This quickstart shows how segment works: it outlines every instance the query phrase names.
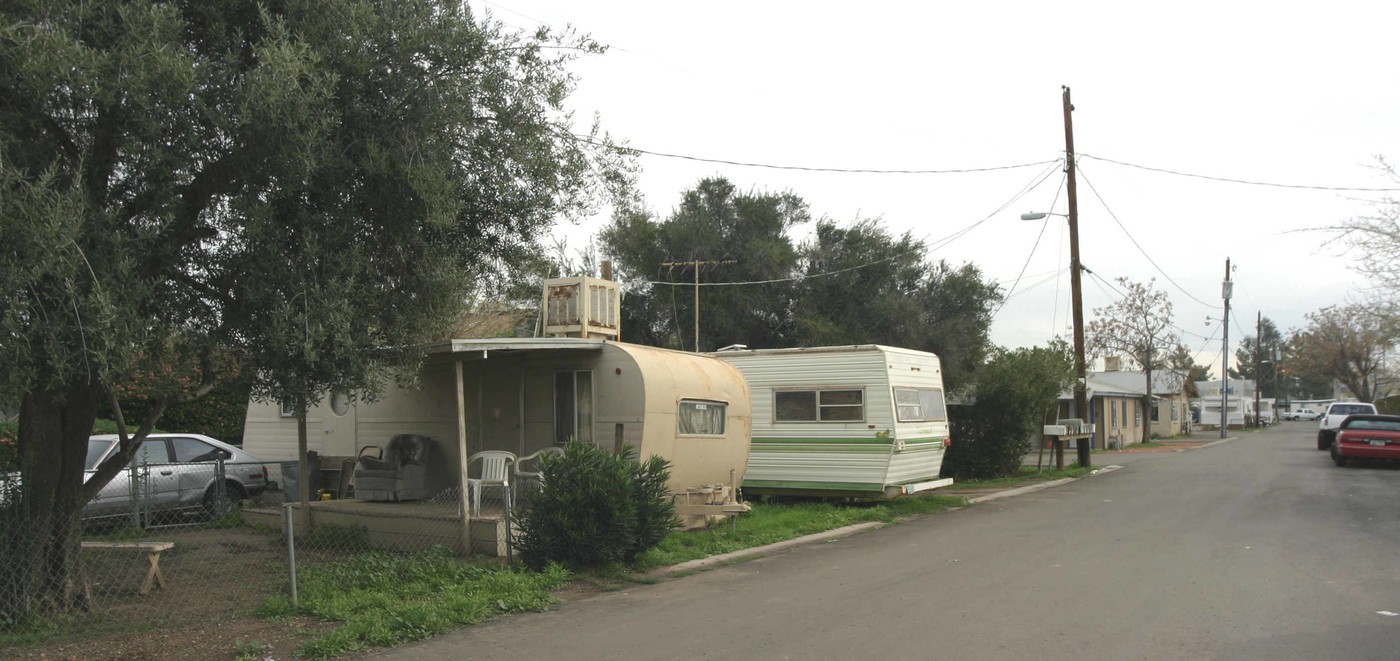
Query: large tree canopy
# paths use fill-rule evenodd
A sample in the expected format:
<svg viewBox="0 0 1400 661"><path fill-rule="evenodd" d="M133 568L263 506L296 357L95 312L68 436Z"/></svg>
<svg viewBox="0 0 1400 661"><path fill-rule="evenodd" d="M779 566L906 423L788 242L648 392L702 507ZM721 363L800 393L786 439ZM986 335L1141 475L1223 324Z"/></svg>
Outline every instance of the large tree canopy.
<svg viewBox="0 0 1400 661"><path fill-rule="evenodd" d="M561 104L573 83L565 64L576 54L600 49L585 38L507 32L452 0L272 0L108 1L16 0L0 10L0 346L5 358L0 403L20 402L19 444L24 503L34 519L53 523L47 580L67 581L72 523L81 506L130 459L134 439L83 485L85 441L98 406L144 362L198 361L201 386L164 395L164 404L205 392L223 376L214 357L236 354L247 366L257 396L303 400L331 386L372 395L388 353L433 338L457 315L482 265L517 252L552 221L590 209L600 184L626 181L611 150L582 147ZM136 436L144 435L164 407L156 405Z"/></svg>
<svg viewBox="0 0 1400 661"><path fill-rule="evenodd" d="M1294 332L1290 342L1292 350L1287 364L1303 374L1324 374L1334 379L1360 401L1372 402L1392 394L1400 383L1400 376L1388 363L1387 356L1400 338L1400 325L1394 317L1362 304L1327 306L1307 315L1308 327Z"/></svg>
<svg viewBox="0 0 1400 661"><path fill-rule="evenodd" d="M757 348L879 343L931 351L942 357L945 379L955 386L981 364L991 347L989 336L992 308L1000 298L1000 290L969 263L956 267L942 261L928 261L925 244L909 235L892 237L877 220L861 220L842 226L828 220L817 221L814 234L795 246L791 236L810 219L805 201L790 193L742 192L725 179L706 179L683 195L681 204L663 221L638 208L620 211L600 237L604 252L615 259L624 284L623 335L627 341L692 350L696 348L694 327L696 262L699 270L700 350L712 350L735 342Z"/></svg>

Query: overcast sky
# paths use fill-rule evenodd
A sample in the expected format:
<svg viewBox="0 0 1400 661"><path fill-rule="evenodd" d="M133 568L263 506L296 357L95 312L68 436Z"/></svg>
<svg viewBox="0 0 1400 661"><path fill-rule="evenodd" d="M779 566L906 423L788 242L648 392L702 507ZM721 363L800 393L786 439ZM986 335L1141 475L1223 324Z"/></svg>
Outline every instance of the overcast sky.
<svg viewBox="0 0 1400 661"><path fill-rule="evenodd" d="M1305 231L1363 213L1375 193L1244 185L1148 171L1093 158L1216 177L1301 186L1383 188L1398 186L1370 169L1375 154L1400 159L1400 76L1395 38L1400 2L1261 3L826 2L570 2L554 0L470 0L474 10L521 29L571 25L612 48L573 66L581 81L569 102L584 127L596 111L604 129L636 149L732 161L821 168L939 170L995 167L1054 160L1065 150L1060 85L1072 88L1076 150L1080 153L1079 208L1082 263L1103 279L1150 280L1169 293L1188 346L1218 374L1219 324L1205 325L1206 316L1218 316L1226 257L1236 265L1230 352L1261 311L1284 330L1305 325L1304 313L1365 294L1365 285L1336 250L1318 247L1326 235ZM931 254L955 263L971 261L1012 294L993 324L993 341L1011 347L1043 344L1057 333L1069 338L1068 240L1063 217L1044 222L1020 222L1023 211L1067 211L1062 172L1041 166L967 174L877 174L819 173L737 166L643 155L639 184L647 205L663 217L699 179L720 174L744 189L793 192L807 201L814 216L841 222L877 216L894 232L909 231L934 243L984 219L976 228ZM1084 279L1085 319L1117 296L1088 275ZM609 219L604 213L590 222L557 230L577 249ZM997 214L1022 188L1043 178L1045 182Z"/></svg>

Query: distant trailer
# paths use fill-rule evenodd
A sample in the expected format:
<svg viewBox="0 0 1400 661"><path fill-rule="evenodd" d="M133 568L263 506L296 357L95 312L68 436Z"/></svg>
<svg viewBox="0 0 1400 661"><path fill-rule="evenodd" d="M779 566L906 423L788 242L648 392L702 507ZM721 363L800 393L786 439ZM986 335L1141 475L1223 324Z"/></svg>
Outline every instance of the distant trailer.
<svg viewBox="0 0 1400 661"><path fill-rule="evenodd" d="M710 354L736 366L748 382L752 399L752 436L747 470L742 485L745 494L793 495L882 498L910 494L949 485L953 480L938 478L950 437L939 357L931 353L874 344L811 348L722 351Z"/></svg>

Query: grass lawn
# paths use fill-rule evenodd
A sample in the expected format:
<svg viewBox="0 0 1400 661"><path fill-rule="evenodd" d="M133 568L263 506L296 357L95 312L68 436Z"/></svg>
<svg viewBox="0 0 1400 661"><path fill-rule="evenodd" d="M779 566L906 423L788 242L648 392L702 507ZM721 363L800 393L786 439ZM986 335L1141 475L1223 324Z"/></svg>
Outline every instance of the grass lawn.
<svg viewBox="0 0 1400 661"><path fill-rule="evenodd" d="M721 522L708 529L672 533L656 548L643 554L638 563L640 568L660 567L744 549L765 545L863 522L876 521L891 523L903 518L935 513L963 505L965 501L961 497L926 494L885 501L861 501L846 503L815 501L792 504L758 504L748 513L737 518L733 523Z"/></svg>
<svg viewBox="0 0 1400 661"><path fill-rule="evenodd" d="M956 482L950 489L1012 488L1036 483L1061 479L1082 477L1094 469L1079 466L1077 463L1068 465L1064 470L1056 470L1047 468L1037 475L1036 468L1021 466L1019 474L1007 477L981 480L973 480Z"/></svg>

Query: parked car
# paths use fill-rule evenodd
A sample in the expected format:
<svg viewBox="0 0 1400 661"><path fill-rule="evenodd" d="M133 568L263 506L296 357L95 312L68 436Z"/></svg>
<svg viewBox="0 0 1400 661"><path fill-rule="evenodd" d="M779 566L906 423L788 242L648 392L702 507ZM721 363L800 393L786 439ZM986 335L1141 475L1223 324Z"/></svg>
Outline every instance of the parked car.
<svg viewBox="0 0 1400 661"><path fill-rule="evenodd" d="M144 513L193 514L216 518L225 514L239 501L255 495L269 488L268 471L262 460L231 445L200 434L151 434L141 443L131 463L113 478L84 509L84 519L91 520L131 515L136 502ZM117 435L90 436L85 467L85 481L95 474L97 466L117 451ZM223 490L218 489L218 459L223 459Z"/></svg>
<svg viewBox="0 0 1400 661"><path fill-rule="evenodd" d="M1319 450L1329 450L1335 438L1337 429L1348 416L1359 414L1377 414L1374 404L1358 402L1336 402L1328 405L1319 419L1319 426L1317 441Z"/></svg>
<svg viewBox="0 0 1400 661"><path fill-rule="evenodd" d="M1296 411L1285 412L1283 416L1284 420L1300 420L1315 421L1322 415L1320 413L1307 408Z"/></svg>
<svg viewBox="0 0 1400 661"><path fill-rule="evenodd" d="M1363 458L1400 460L1400 416L1358 414L1348 416L1336 431L1336 437L1330 449L1332 459L1337 466L1345 466L1349 459Z"/></svg>

